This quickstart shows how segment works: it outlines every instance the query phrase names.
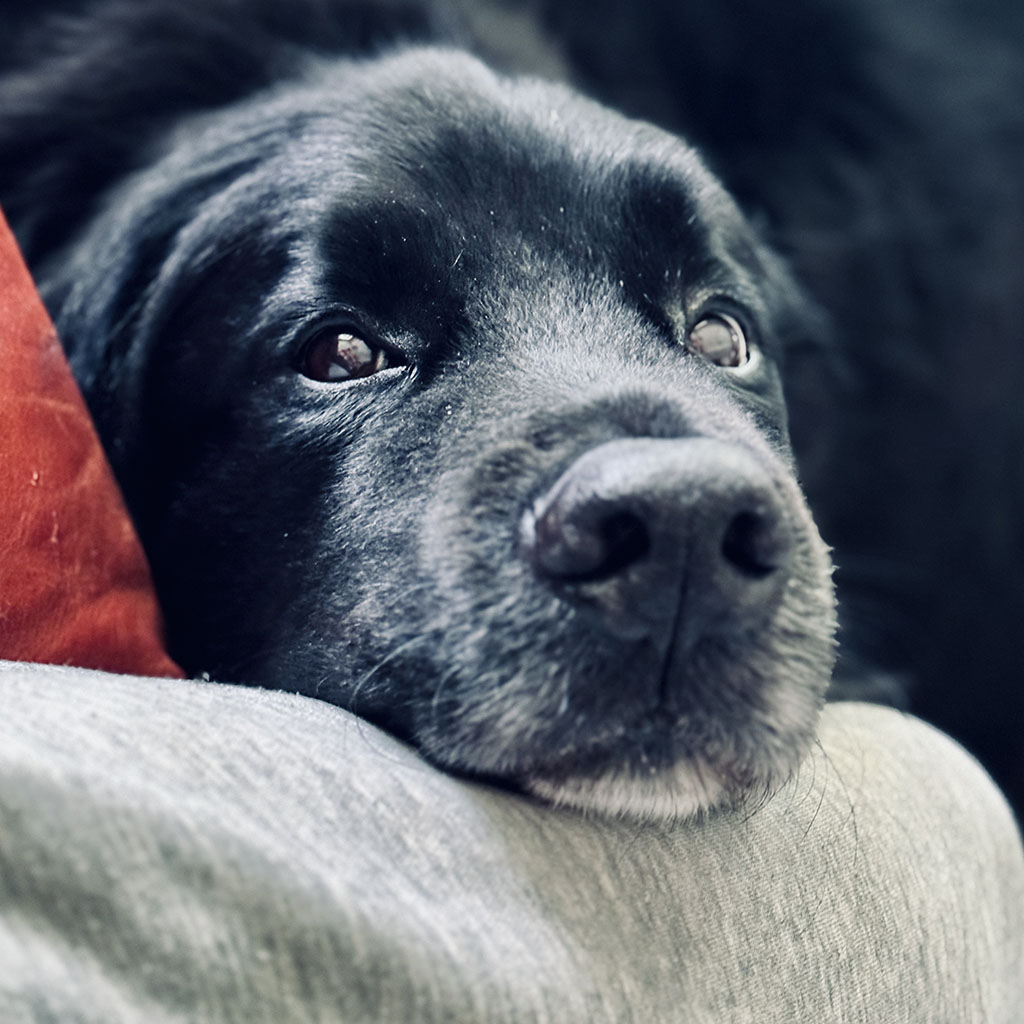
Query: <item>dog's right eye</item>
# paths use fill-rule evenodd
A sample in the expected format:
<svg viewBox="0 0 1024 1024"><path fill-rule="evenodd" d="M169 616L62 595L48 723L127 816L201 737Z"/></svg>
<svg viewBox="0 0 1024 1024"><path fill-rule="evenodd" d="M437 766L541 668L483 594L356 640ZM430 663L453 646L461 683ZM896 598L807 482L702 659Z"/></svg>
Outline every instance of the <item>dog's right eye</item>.
<svg viewBox="0 0 1024 1024"><path fill-rule="evenodd" d="M747 364L750 358L748 345L744 331L736 319L728 314L718 312L704 317L690 331L687 340L688 347L716 365L726 368L740 368Z"/></svg>
<svg viewBox="0 0 1024 1024"><path fill-rule="evenodd" d="M304 348L300 365L300 372L310 379L326 383L340 382L351 379L367 377L397 363L382 347L374 345L351 333L335 328L329 328L320 331L310 339Z"/></svg>

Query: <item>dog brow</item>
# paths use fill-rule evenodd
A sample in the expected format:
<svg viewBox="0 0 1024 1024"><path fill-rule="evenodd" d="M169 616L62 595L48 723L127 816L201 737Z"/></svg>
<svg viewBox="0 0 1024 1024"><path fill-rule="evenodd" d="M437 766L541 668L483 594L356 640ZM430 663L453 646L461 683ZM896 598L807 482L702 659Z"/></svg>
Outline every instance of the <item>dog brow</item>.
<svg viewBox="0 0 1024 1024"><path fill-rule="evenodd" d="M388 196L371 202L349 203L338 206L328 219L322 235L322 249L327 260L329 281L364 306L385 313L412 297L421 298L429 291L436 289L454 263L457 249L425 211Z"/></svg>

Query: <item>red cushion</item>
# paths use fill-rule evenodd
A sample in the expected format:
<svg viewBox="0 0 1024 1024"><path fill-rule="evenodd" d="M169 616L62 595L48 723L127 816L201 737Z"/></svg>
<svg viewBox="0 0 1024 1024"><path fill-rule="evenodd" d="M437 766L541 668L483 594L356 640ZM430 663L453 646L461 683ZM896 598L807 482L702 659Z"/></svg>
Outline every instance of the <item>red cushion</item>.
<svg viewBox="0 0 1024 1024"><path fill-rule="evenodd" d="M90 419L48 317L6 222L0 213L0 658L76 665L118 672L181 677L182 673L163 650L159 613L147 563Z"/></svg>

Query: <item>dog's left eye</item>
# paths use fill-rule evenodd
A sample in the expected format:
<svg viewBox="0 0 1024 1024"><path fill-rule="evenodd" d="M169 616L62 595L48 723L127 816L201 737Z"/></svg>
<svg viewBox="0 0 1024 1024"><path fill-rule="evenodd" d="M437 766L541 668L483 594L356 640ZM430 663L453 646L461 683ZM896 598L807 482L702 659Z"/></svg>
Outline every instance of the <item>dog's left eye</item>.
<svg viewBox="0 0 1024 1024"><path fill-rule="evenodd" d="M308 342L303 352L300 370L306 376L317 381L328 383L366 377L395 364L384 349L374 345L351 333L332 328L321 331Z"/></svg>
<svg viewBox="0 0 1024 1024"><path fill-rule="evenodd" d="M690 331L687 337L687 345L693 351L701 355L716 365L729 368L738 368L744 366L749 360L748 344L742 327L734 318L724 313L715 313L700 320Z"/></svg>

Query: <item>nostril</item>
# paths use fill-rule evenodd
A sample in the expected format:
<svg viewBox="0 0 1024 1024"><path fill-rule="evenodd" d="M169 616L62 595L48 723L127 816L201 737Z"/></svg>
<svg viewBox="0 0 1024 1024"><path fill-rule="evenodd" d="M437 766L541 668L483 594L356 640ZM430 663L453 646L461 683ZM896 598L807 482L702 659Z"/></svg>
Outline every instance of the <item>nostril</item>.
<svg viewBox="0 0 1024 1024"><path fill-rule="evenodd" d="M555 501L543 514L529 521L535 564L546 576L564 583L600 582L614 577L649 552L652 542L649 530L639 514L619 508L602 510L603 501L566 502Z"/></svg>
<svg viewBox="0 0 1024 1024"><path fill-rule="evenodd" d="M754 579L766 578L784 563L789 546L785 534L772 517L745 510L735 515L727 527L722 542L721 551L724 559L743 574Z"/></svg>
<svg viewBox="0 0 1024 1024"><path fill-rule="evenodd" d="M651 546L651 539L647 526L638 514L628 511L618 511L609 515L598 524L598 532L601 538L604 556L602 561L583 577L578 577L578 582L599 581L613 577L647 555Z"/></svg>

